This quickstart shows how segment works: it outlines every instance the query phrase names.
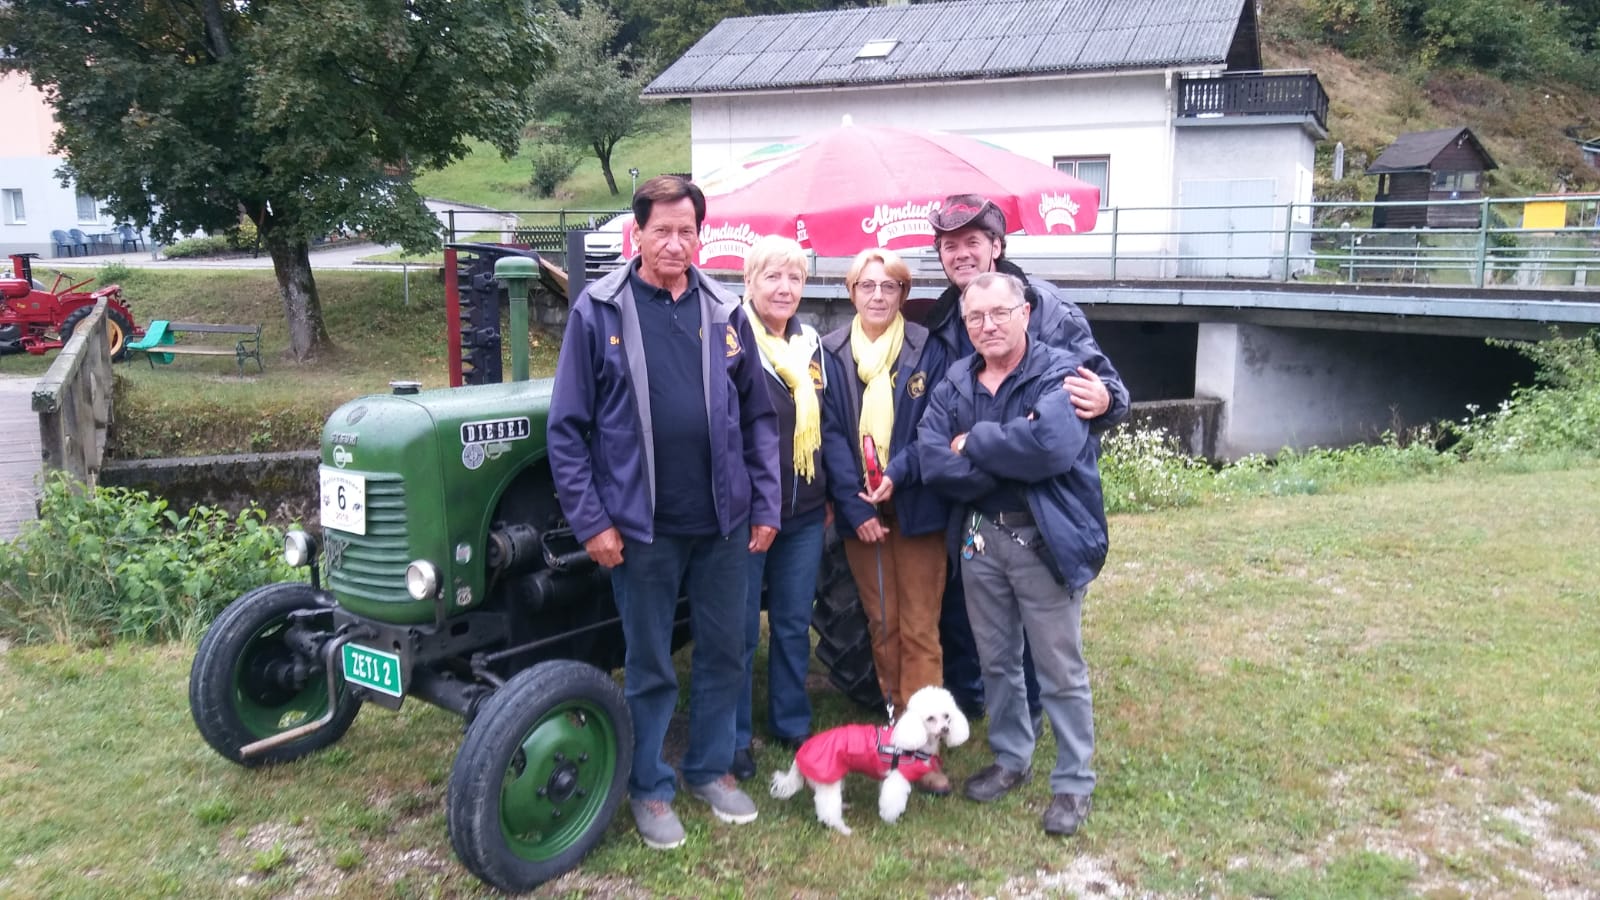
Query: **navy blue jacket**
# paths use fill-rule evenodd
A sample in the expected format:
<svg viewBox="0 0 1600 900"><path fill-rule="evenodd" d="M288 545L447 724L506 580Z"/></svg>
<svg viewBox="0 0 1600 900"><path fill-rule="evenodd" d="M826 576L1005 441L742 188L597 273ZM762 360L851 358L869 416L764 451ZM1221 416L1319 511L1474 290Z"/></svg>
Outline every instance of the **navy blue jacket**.
<svg viewBox="0 0 1600 900"><path fill-rule="evenodd" d="M1109 546L1095 442L1090 436L1088 424L1077 416L1061 381L1082 359L1030 338L1021 364L1007 377L1014 380L997 420L976 420L977 374L986 362L976 353L950 366L946 378L937 385L920 427L917 447L925 483L958 503L949 523L952 551L960 540L964 507L994 491L1000 478L1027 483L1027 501L1049 552L1044 557L1058 581L1075 590L1087 585L1100 572ZM961 454L951 451L950 442L961 432L968 435Z"/></svg>
<svg viewBox="0 0 1600 900"><path fill-rule="evenodd" d="M778 416L780 463L779 470L782 493L782 516L786 521L821 510L826 501L826 473L822 464L820 448L813 456L814 473L809 481L802 479L795 471L793 434L797 415L795 402L787 385L778 374L764 353L759 353L763 368L768 377L767 389ZM812 327L798 322L798 318L792 318L785 336L791 340L798 339L816 343L808 368L820 409L824 386L820 337ZM765 328L760 321L751 321L751 328Z"/></svg>
<svg viewBox="0 0 1600 900"><path fill-rule="evenodd" d="M934 533L946 527L950 509L943 496L923 486L916 451L917 424L925 411L931 389L943 376L947 361L942 347L922 327L907 321L902 348L894 370L894 419L886 475L895 483L891 500L900 533L910 536ZM874 508L856 495L866 490L860 441L858 436L862 396L865 390L850 348L850 325L827 334L822 340L826 373L823 409L823 461L840 534L854 539L857 527L876 516Z"/></svg>
<svg viewBox="0 0 1600 900"><path fill-rule="evenodd" d="M614 526L627 538L652 542L657 477L663 477L654 458L648 380L642 336L628 276L638 263L614 271L592 284L572 303L556 369L547 427L548 454L562 511L581 542ZM742 524L780 526L777 421L750 326L736 298L692 268L688 274L700 292L705 396L710 434L713 500L721 533L726 534Z"/></svg>
<svg viewBox="0 0 1600 900"><path fill-rule="evenodd" d="M996 263L996 269L1024 280L1030 308L1029 337L1073 355L1085 367L1096 373L1106 385L1110 398L1110 405L1106 412L1090 421L1093 434L1101 434L1125 419L1130 409L1130 395L1118 372L1098 345L1086 318L1078 306L1065 298L1055 286L1048 282L1028 276L1016 265L1003 258ZM944 346L949 360L953 361L972 355L974 349L959 310L960 291L951 284L927 314L926 326Z"/></svg>

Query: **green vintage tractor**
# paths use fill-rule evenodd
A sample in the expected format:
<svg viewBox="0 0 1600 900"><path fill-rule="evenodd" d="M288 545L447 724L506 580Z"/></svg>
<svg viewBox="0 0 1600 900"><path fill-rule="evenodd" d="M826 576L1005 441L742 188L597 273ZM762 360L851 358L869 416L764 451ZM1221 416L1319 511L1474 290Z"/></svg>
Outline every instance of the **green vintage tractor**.
<svg viewBox="0 0 1600 900"><path fill-rule="evenodd" d="M623 664L624 642L607 575L591 561L563 519L546 459L544 433L552 383L527 379L527 311L513 286L510 323L514 380L422 391L413 383L394 383L392 393L359 398L337 409L323 427L319 473L321 538L300 530L286 534L285 559L308 572L304 581L262 586L238 598L219 615L200 643L191 671L190 702L194 721L207 743L228 760L250 767L293 761L339 741L366 702L397 710L409 696L454 712L468 723L448 784L448 828L457 856L474 875L504 891L524 891L568 871L599 842L626 793L631 766L632 724L621 691L609 673ZM818 606L819 658L864 701L875 700L876 685L864 621L848 575L827 578ZM496 261L498 276L530 277L525 258ZM687 641L687 608L680 607L674 644ZM839 552L826 565L835 576L846 570Z"/></svg>

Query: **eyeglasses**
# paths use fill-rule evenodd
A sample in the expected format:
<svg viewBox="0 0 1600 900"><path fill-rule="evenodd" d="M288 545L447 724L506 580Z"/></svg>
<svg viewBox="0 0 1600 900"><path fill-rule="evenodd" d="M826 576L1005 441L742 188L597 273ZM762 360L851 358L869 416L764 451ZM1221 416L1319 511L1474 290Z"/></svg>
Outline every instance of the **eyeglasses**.
<svg viewBox="0 0 1600 900"><path fill-rule="evenodd" d="M868 281L857 281L854 288L867 297L880 290L887 297L899 296L903 287L899 281L884 281L880 282Z"/></svg>
<svg viewBox="0 0 1600 900"><path fill-rule="evenodd" d="M976 312L967 314L963 317L968 329L982 329L986 318L993 322L996 326L1005 326L1011 319L1014 312L1022 307L1024 302L1013 306L986 312Z"/></svg>

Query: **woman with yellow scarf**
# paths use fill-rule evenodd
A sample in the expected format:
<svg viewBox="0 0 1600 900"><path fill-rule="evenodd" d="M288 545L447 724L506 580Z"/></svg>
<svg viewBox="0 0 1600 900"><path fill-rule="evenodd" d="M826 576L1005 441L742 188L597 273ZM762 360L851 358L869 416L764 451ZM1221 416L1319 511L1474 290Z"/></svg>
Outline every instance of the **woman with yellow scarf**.
<svg viewBox="0 0 1600 900"><path fill-rule="evenodd" d="M744 273L746 310L766 375L768 392L779 415L780 477L783 504L780 531L767 552L750 555L743 687L737 713L735 753L731 772L742 781L756 774L752 751L752 683L755 654L759 641L762 586L768 594L769 658L767 719L771 736L778 742L795 748L811 734L811 707L804 683L809 663L812 608L825 534L826 482L820 463L820 406L823 389L822 364L818 332L797 319L808 263L800 245L788 238L767 235L756 242L747 253Z"/></svg>
<svg viewBox="0 0 1600 900"><path fill-rule="evenodd" d="M880 689L896 714L919 687L942 684L942 655L938 627L947 567L945 536L949 510L944 498L922 485L915 447L917 428L932 389L946 373L944 346L901 314L911 284L908 266L892 251L871 248L857 255L845 279L856 313L850 325L827 334L822 340L827 380L823 406L823 462L838 528L869 624ZM932 772L917 784L932 793L949 793L949 781L941 772Z"/></svg>

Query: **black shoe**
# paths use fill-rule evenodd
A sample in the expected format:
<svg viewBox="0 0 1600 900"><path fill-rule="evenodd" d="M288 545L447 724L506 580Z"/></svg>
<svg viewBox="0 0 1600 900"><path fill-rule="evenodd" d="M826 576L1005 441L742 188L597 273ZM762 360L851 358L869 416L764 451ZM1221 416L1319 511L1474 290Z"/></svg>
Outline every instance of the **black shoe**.
<svg viewBox="0 0 1600 900"><path fill-rule="evenodd" d="M1031 767L1019 772L1014 772L996 763L987 767L969 779L965 784L964 793L969 799L982 803L993 802L1031 778Z"/></svg>
<svg viewBox="0 0 1600 900"><path fill-rule="evenodd" d="M1077 832L1089 815L1092 799L1087 795L1079 795L1059 793L1054 795L1052 802L1043 815L1043 828L1046 833L1052 835L1071 836Z"/></svg>
<svg viewBox="0 0 1600 900"><path fill-rule="evenodd" d="M735 751L729 771L738 781L746 781L753 777L758 771L750 749L744 748Z"/></svg>

